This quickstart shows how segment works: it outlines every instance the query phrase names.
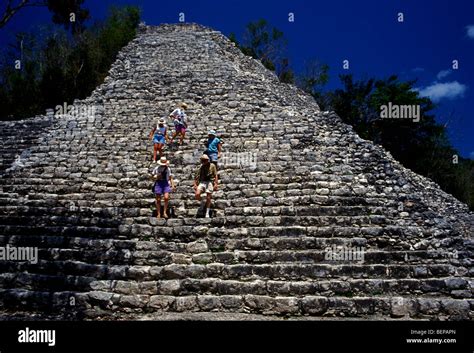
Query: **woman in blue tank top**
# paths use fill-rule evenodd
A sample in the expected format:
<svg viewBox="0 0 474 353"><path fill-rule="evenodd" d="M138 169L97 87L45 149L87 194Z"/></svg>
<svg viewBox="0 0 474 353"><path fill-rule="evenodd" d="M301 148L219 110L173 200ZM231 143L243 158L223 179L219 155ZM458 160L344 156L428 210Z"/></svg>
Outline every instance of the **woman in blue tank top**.
<svg viewBox="0 0 474 353"><path fill-rule="evenodd" d="M164 119L161 119L157 125L152 130L150 134L150 140L153 140L154 145L154 149L153 160L155 163L157 160L157 152L159 152L159 157L163 156L163 149L164 145L168 142L167 130Z"/></svg>

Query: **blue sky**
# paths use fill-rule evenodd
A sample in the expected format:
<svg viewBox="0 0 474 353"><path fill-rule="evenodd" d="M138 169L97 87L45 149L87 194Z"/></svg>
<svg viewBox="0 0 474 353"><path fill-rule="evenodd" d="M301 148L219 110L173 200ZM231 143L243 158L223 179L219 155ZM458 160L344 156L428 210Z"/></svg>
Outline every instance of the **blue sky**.
<svg viewBox="0 0 474 353"><path fill-rule="evenodd" d="M143 20L148 24L173 23L178 21L178 14L183 11L187 22L195 22L212 27L226 34L234 32L240 37L247 23L264 17L269 23L283 31L289 43L287 51L292 65L297 71L303 68L305 60L316 58L330 66L330 80L327 89L339 87L338 74L351 72L357 78L383 78L395 73L403 80L418 79L417 86L422 94L429 96L439 104L436 113L439 122L447 123L450 140L463 157L474 157L474 0L330 0L287 0L283 1L259 0L198 0L86 0L85 6L90 9L93 18L102 19L110 5L136 4L141 7ZM50 22L50 15L45 8L24 9L0 33L0 45L5 45L12 33ZM350 70L343 70L341 62L347 58L350 62ZM293 23L288 21L288 12L293 12L296 17ZM452 60L458 60L460 67L456 70L452 69ZM405 22L397 22L397 16L402 11Z"/></svg>

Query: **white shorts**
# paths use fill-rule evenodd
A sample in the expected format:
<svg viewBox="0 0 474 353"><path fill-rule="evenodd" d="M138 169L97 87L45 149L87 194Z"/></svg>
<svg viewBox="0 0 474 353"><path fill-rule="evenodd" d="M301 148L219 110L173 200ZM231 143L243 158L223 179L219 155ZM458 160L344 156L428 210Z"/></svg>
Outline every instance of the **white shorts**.
<svg viewBox="0 0 474 353"><path fill-rule="evenodd" d="M198 184L198 189L201 193L204 192L212 194L213 190L214 190L212 182L202 182Z"/></svg>

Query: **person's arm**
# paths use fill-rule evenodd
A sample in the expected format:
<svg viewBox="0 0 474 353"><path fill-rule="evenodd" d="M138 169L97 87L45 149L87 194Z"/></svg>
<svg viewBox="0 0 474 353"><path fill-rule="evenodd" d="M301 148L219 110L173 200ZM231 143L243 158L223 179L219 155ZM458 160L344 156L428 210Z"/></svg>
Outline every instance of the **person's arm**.
<svg viewBox="0 0 474 353"><path fill-rule="evenodd" d="M169 183L172 187L172 188L174 192L176 188L174 182L172 174L170 167L167 167L167 173L168 173L167 175Z"/></svg>
<svg viewBox="0 0 474 353"><path fill-rule="evenodd" d="M214 190L217 191L218 189L218 177L217 170L214 164L211 164L214 176Z"/></svg>
<svg viewBox="0 0 474 353"><path fill-rule="evenodd" d="M166 143L169 143L169 138L167 133L167 129L166 127L164 131L165 139Z"/></svg>
<svg viewBox="0 0 474 353"><path fill-rule="evenodd" d="M151 176L150 174L152 180L155 181L156 181L157 177L156 170L155 168L152 172Z"/></svg>
<svg viewBox="0 0 474 353"><path fill-rule="evenodd" d="M175 109L170 113L170 117L176 118L176 117L179 113L179 111L177 107L176 109Z"/></svg>
<svg viewBox="0 0 474 353"><path fill-rule="evenodd" d="M196 170L194 179L193 188L195 189L197 188L200 176L200 167Z"/></svg>
<svg viewBox="0 0 474 353"><path fill-rule="evenodd" d="M156 125L151 131L149 137L149 138L151 141L156 130Z"/></svg>
<svg viewBox="0 0 474 353"><path fill-rule="evenodd" d="M176 188L172 175L170 175L169 180L170 184L174 193L175 190L176 192Z"/></svg>
<svg viewBox="0 0 474 353"><path fill-rule="evenodd" d="M218 152L218 158L221 158L221 154L222 142L219 142L217 146Z"/></svg>

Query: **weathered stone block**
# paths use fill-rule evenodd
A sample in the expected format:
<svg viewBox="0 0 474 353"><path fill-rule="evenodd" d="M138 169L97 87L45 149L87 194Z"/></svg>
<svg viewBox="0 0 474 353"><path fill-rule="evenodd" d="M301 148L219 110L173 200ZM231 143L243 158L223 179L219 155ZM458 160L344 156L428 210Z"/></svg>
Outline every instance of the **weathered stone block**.
<svg viewBox="0 0 474 353"><path fill-rule="evenodd" d="M306 296L308 297L304 297L301 301L301 310L303 314L314 315L318 316L324 314L328 308L328 299L325 297L314 297Z"/></svg>

